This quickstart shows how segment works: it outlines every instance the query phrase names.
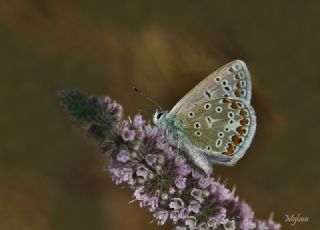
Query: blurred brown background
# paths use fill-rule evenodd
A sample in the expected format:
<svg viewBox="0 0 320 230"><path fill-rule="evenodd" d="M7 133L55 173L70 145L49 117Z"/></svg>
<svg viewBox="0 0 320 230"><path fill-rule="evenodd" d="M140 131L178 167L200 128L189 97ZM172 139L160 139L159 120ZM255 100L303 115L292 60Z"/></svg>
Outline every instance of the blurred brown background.
<svg viewBox="0 0 320 230"><path fill-rule="evenodd" d="M237 193L252 206L258 217L266 219L273 210L276 220L283 224L283 229L320 229L319 219L320 211L319 161L320 97L319 39L320 4L318 0L300 1L216 1L212 0L160 1L138 0L134 1L36 0L0 0L0 125L1 129L0 148L0 229L9 230L71 230L170 229L170 226L159 227L150 223L151 215L136 204L127 205L131 198L130 192L112 184L107 174L101 171L106 164L105 159L97 153L97 146L72 124L59 105L56 95L57 90L77 88L96 94L109 95L124 105L127 115L133 115L140 109L149 119L155 107L130 90L135 85L156 100L168 110L195 84L218 67L234 59L242 59L247 62L254 81L253 104L257 112L258 121L257 134L246 156L234 168L216 167L215 175L227 179L230 186L237 184ZM308 223L297 223L294 227L285 222L285 213L310 217Z"/></svg>

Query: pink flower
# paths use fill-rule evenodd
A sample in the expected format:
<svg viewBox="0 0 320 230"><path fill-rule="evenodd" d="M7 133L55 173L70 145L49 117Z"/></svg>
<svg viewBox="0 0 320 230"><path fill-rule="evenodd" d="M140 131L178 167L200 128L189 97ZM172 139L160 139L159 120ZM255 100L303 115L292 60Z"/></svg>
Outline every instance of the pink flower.
<svg viewBox="0 0 320 230"><path fill-rule="evenodd" d="M189 211L195 213L196 215L199 211L201 206L199 202L197 201L191 201L188 207L188 209Z"/></svg>
<svg viewBox="0 0 320 230"><path fill-rule="evenodd" d="M199 230L216 229L233 229L279 230L282 226L274 222L271 218L267 221L261 221L255 218L253 210L244 202L240 202L237 196L218 181L211 177L206 177L188 162L183 151L169 144L164 131L145 122L141 115L136 115L132 122L122 120L122 106L114 102L108 97L101 98L84 94L77 91L61 93L62 101L66 106L66 110L78 121L89 126L88 133L101 143L101 150L109 159L109 171L112 181L116 184L122 184L133 190L133 198L139 202L140 207L147 207L156 219L159 226L165 224L168 219L174 224L178 224L175 229L180 230L195 229ZM79 109L79 105L88 107ZM72 104L73 99L75 104Z"/></svg>
<svg viewBox="0 0 320 230"><path fill-rule="evenodd" d="M120 162L125 163L129 161L130 159L129 153L125 150L121 150L118 154L117 156L117 160Z"/></svg>
<svg viewBox="0 0 320 230"><path fill-rule="evenodd" d="M183 177L179 176L179 177L175 179L175 185L178 187L176 188L183 189L186 187L186 181L187 179Z"/></svg>

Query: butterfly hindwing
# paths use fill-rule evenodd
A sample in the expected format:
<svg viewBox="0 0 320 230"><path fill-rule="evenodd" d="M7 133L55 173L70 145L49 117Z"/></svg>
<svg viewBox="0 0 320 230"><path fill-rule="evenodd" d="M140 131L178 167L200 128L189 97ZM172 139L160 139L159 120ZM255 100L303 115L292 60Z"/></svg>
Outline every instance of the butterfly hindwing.
<svg viewBox="0 0 320 230"><path fill-rule="evenodd" d="M170 114L176 114L196 104L197 105L216 98L225 97L232 97L239 98L245 100L249 105L251 98L251 81L250 74L245 63L240 60L236 60L225 65L209 75L197 85L178 102L170 112Z"/></svg>
<svg viewBox="0 0 320 230"><path fill-rule="evenodd" d="M256 118L253 108L247 104L245 100L236 98L229 98L225 97L211 100L204 103L193 106L176 115L178 119L182 121L182 123L184 134L189 140L195 151L200 151L204 153L216 163L227 165L232 165L236 163L236 161L242 157L252 141L256 126Z"/></svg>

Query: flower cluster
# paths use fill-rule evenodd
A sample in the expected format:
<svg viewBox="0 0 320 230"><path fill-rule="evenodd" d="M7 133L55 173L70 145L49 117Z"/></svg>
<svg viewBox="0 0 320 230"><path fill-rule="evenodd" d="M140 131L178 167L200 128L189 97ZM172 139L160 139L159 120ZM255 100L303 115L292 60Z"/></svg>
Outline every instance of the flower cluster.
<svg viewBox="0 0 320 230"><path fill-rule="evenodd" d="M128 187L133 190L133 200L139 202L141 207L147 207L153 214L154 218L159 225L163 225L167 222L173 223L176 230L191 230L224 229L231 230L236 229L247 230L251 229L264 230L276 230L280 229L281 225L274 222L271 217L268 221L262 221L255 218L253 210L245 203L240 201L238 197L221 183L213 178L205 175L192 166L184 156L186 155L179 149L172 146L167 142L165 132L145 122L140 115L136 115L133 120L125 121L120 122L119 118L112 121L119 123L113 125L114 129L109 129L110 133L106 135L104 141L101 146L102 152L109 158L109 164L108 169L110 173L112 181L116 184L127 184ZM111 115L115 117L115 108L121 108L109 99L104 101L104 112L105 116Z"/></svg>

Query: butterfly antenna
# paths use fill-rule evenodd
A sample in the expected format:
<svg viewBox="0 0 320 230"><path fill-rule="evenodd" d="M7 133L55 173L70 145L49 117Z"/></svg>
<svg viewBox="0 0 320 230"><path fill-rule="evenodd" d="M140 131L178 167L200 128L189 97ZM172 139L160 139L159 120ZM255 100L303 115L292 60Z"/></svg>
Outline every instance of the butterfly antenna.
<svg viewBox="0 0 320 230"><path fill-rule="evenodd" d="M145 94L135 87L133 87L133 90L139 94L140 95L147 99L147 100L156 106L156 107L162 111L163 111L162 107L154 101L154 100L147 96Z"/></svg>

